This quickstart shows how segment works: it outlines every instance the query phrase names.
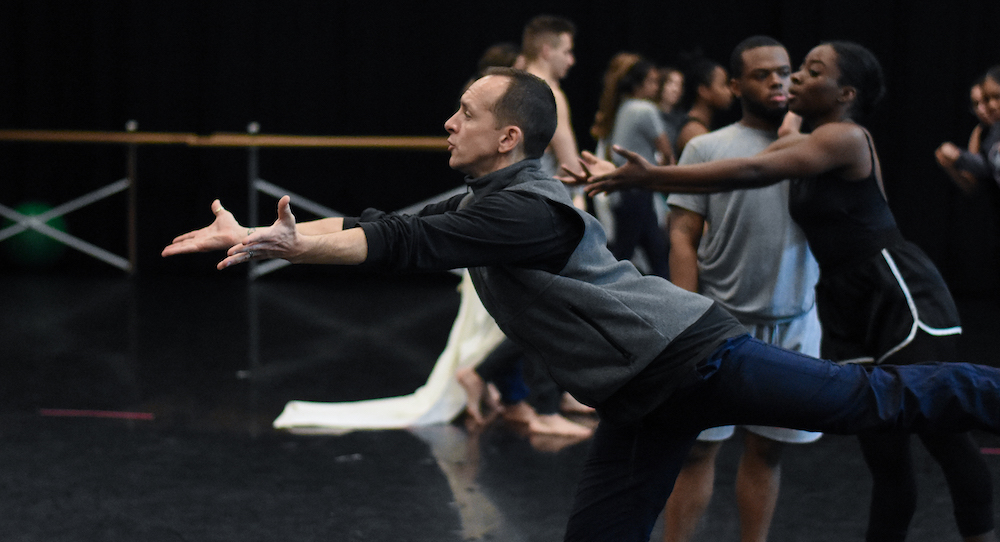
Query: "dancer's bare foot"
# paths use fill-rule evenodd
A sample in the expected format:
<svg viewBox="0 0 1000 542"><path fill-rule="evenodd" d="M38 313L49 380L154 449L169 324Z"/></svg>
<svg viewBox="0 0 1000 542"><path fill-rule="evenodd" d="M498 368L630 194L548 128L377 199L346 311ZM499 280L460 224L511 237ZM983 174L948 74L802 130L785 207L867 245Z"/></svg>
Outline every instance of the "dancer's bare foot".
<svg viewBox="0 0 1000 542"><path fill-rule="evenodd" d="M562 412L574 414L592 414L596 412L594 408L586 405L577 400L577 399L567 392L564 392L561 399L560 409Z"/></svg>
<svg viewBox="0 0 1000 542"><path fill-rule="evenodd" d="M511 405L505 406L502 415L505 421L529 425L539 416L534 409L524 401Z"/></svg>
<svg viewBox="0 0 1000 542"><path fill-rule="evenodd" d="M547 415L538 415L534 423L529 424L530 431L534 434L540 434L562 436L576 438L588 438L593 435L593 429L580 424L566 418L559 413Z"/></svg>
<svg viewBox="0 0 1000 542"><path fill-rule="evenodd" d="M531 406L524 402L520 402L505 409L503 416L507 421L526 425L530 434L537 435L551 435L578 438L587 438L593 435L593 429L570 420L559 414L539 415Z"/></svg>
<svg viewBox="0 0 1000 542"><path fill-rule="evenodd" d="M467 398L466 407L466 411L468 415L475 424L484 424L485 420L482 413L481 406L486 390L486 385L482 378L471 368L464 368L456 371L456 379L463 389Z"/></svg>
<svg viewBox="0 0 1000 542"><path fill-rule="evenodd" d="M527 438L532 447L538 451L545 452L554 453L573 445L583 442L587 438L562 436L556 435L534 434L529 434Z"/></svg>

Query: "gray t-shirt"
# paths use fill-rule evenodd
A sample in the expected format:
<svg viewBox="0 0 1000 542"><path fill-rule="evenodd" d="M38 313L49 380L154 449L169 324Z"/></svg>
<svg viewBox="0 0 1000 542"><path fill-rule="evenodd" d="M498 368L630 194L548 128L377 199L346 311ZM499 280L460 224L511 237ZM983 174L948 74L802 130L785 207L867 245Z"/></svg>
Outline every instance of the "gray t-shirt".
<svg viewBox="0 0 1000 542"><path fill-rule="evenodd" d="M641 99L627 99L620 105L616 115L616 120L609 138L612 145L617 145L635 152L652 163L658 163L656 141L659 136L666 133L666 128L661 115L655 104L650 101ZM624 158L612 152L612 161L619 165L624 164Z"/></svg>
<svg viewBox="0 0 1000 542"><path fill-rule="evenodd" d="M705 217L707 227L698 249L700 293L719 302L744 323L764 323L793 318L807 312L814 305L814 288L819 276L818 265L809 250L804 235L788 213L788 180L766 187L703 195L673 194L668 197L667 204L695 212ZM759 153L776 139L776 134L735 123L717 131L694 138L687 144L678 164L700 163L729 158L746 157Z"/></svg>

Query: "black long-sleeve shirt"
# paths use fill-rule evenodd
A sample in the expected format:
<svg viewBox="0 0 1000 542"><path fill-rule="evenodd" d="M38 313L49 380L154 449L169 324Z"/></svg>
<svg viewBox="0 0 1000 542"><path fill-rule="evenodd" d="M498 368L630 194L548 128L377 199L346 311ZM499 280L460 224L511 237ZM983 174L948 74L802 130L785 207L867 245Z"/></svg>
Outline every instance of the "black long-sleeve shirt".
<svg viewBox="0 0 1000 542"><path fill-rule="evenodd" d="M563 268L582 237L584 226L575 212L532 193L509 190L503 190L485 196L474 206L459 208L464 194L430 205L413 215L399 215L368 209L358 218L344 218L344 228L361 227L365 232L368 244L368 256L363 265L387 271L419 270L428 271L492 265L510 265L543 270L554 273Z"/></svg>

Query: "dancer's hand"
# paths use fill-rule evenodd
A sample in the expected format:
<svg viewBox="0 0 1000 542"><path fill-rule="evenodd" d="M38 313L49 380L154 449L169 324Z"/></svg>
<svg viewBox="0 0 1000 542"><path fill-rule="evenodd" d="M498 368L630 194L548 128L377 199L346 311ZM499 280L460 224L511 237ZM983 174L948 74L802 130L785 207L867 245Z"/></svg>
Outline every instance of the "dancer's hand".
<svg viewBox="0 0 1000 542"><path fill-rule="evenodd" d="M209 226L183 234L175 238L160 254L165 257L175 255L227 249L238 243L248 233L248 229L240 225L231 213L223 207L220 201L217 199L212 202L211 208L216 218Z"/></svg>
<svg viewBox="0 0 1000 542"><path fill-rule="evenodd" d="M583 151L578 161L582 171L582 173L572 170L565 164L560 167L564 175L555 177L568 185L586 185L594 176L601 175L614 171L615 167L613 163L609 161L600 159L588 151Z"/></svg>
<svg viewBox="0 0 1000 542"><path fill-rule="evenodd" d="M612 150L626 159L627 163L609 172L603 163L611 163L602 161L601 167L602 173L595 174L589 180L586 191L591 197L600 193L613 191L625 188L636 187L646 187L650 182L650 171L654 166L641 156L636 153L617 146L612 146Z"/></svg>
<svg viewBox="0 0 1000 542"><path fill-rule="evenodd" d="M222 260L217 266L220 270L233 265L248 262L254 259L264 259L279 258L294 262L296 257L303 252L302 237L297 231L295 219L290 206L290 197L286 195L279 200L277 207L277 220L269 227L257 229L229 248L226 259Z"/></svg>

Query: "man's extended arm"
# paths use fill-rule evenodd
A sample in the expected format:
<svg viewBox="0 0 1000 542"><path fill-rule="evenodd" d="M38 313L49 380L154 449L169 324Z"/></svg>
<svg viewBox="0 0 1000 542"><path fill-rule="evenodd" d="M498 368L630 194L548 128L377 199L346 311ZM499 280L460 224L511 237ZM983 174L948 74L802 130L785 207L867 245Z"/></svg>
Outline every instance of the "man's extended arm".
<svg viewBox="0 0 1000 542"><path fill-rule="evenodd" d="M258 229L249 234L228 213L208 227L179 237L163 251L163 256L228 248L227 258L218 264L219 269L254 259L281 258L295 263L360 264L388 271L421 270L440 270L485 265L503 264L557 270L563 266L582 236L583 224L574 211L530 194L512 191L502 191L483 198L474 205L458 210L456 200L428 207L418 215L398 215L366 210L360 220L353 218L320 221L326 232L309 236L297 227L286 195L278 203L278 218L272 226ZM214 237L206 243L207 232L218 228L221 221L228 226L227 235Z"/></svg>
<svg viewBox="0 0 1000 542"><path fill-rule="evenodd" d="M368 252L368 245L364 231L358 228L342 230L343 220L334 218L321 220L314 228L305 229L324 232L312 235L299 232L290 205L290 197L285 195L278 202L278 218L271 227L259 229L228 249L227 258L218 263L218 269L223 269L232 265L249 261L255 257L266 258L281 258L293 263L306 263L348 265L360 264L366 260Z"/></svg>
<svg viewBox="0 0 1000 542"><path fill-rule="evenodd" d="M181 254L225 250L241 242L254 232L255 228L240 225L232 213L224 208L218 198L211 203L212 211L216 218L209 226L183 234L177 237L160 254L165 257ZM316 235L337 232L343 229L344 220L341 216L316 220L297 224L298 232L304 235Z"/></svg>
<svg viewBox="0 0 1000 542"><path fill-rule="evenodd" d="M336 232L344 229L344 217L331 217L310 221L297 223L296 225L298 232L304 235L317 235Z"/></svg>
<svg viewBox="0 0 1000 542"><path fill-rule="evenodd" d="M502 190L478 199L475 203L454 211L428 216L382 215L376 220L364 220L377 216L364 213L358 227L364 229L369 239L369 259L364 265L387 271L424 270L440 270L491 265L511 265L556 271L562 268L582 236L583 223L575 211L531 193L512 190Z"/></svg>

